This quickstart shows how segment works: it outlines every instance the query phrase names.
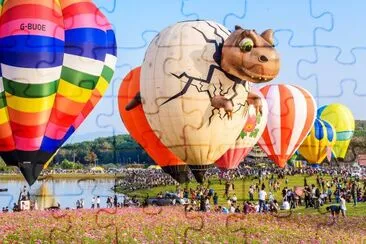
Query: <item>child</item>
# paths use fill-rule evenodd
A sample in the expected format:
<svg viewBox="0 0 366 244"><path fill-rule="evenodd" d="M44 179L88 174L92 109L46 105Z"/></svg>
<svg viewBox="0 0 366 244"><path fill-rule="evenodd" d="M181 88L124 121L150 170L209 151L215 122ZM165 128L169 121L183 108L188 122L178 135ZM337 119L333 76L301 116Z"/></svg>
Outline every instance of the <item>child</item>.
<svg viewBox="0 0 366 244"><path fill-rule="evenodd" d="M346 201L343 194L342 196L341 194L340 201L340 209L342 213L342 216L345 217L346 215L346 209L347 211L346 206Z"/></svg>

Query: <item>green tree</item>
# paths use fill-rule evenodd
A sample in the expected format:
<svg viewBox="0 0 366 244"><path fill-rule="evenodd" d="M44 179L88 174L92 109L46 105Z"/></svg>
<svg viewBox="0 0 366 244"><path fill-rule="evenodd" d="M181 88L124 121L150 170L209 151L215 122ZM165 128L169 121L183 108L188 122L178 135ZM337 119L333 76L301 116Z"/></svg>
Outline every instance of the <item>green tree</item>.
<svg viewBox="0 0 366 244"><path fill-rule="evenodd" d="M96 166L96 161L98 160L97 156L93 151L89 151L89 152L85 157L84 159L90 164L88 165L95 166Z"/></svg>
<svg viewBox="0 0 366 244"><path fill-rule="evenodd" d="M65 159L61 162L60 167L63 169L74 169L74 163L70 161L69 161L66 159Z"/></svg>

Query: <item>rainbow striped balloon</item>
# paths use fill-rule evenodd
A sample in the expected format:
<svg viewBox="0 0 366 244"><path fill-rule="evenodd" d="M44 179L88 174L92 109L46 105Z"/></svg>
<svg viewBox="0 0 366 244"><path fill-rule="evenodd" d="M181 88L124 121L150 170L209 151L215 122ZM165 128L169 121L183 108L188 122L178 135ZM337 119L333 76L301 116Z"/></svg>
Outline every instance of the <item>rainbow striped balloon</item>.
<svg viewBox="0 0 366 244"><path fill-rule="evenodd" d="M0 20L1 80L0 91L0 155L8 165L18 166L30 185L34 183L44 166L59 148L83 121L103 95L113 75L116 61L116 44L114 34L108 21L91 0L76 1L72 0L8 0L3 3Z"/></svg>
<svg viewBox="0 0 366 244"><path fill-rule="evenodd" d="M313 125L316 115L316 104L311 94L304 89L299 87L288 85L278 84L280 85L269 85L262 88L260 90L266 99L269 111L267 125L261 137L258 142L258 144L268 156L271 159L279 166L283 168L289 159L300 146L311 129Z"/></svg>

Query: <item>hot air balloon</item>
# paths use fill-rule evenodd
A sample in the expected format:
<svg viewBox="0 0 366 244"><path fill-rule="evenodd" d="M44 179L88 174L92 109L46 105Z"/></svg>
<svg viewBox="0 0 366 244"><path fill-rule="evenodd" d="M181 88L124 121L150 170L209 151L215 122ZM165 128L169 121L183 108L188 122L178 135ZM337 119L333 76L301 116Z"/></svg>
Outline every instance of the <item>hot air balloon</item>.
<svg viewBox="0 0 366 244"><path fill-rule="evenodd" d="M338 160L343 161L347 153L348 147L353 136L354 131L355 127L355 121L352 112L345 106L341 104L336 103L325 106L318 109L318 117L325 120L333 125L336 132L336 141L334 145L333 150L334 155Z"/></svg>
<svg viewBox="0 0 366 244"><path fill-rule="evenodd" d="M322 163L325 158L331 153L333 146L336 141L336 133L334 128L331 124L326 121L316 118L313 126L310 132L298 150L303 157L311 164L318 164Z"/></svg>
<svg viewBox="0 0 366 244"><path fill-rule="evenodd" d="M315 120L316 110L316 104L311 94L306 90L300 87L289 85L280 84L278 85L269 85L262 88L260 90L266 99L269 111L267 125L261 138L259 139L258 144L267 155L271 159L279 166L283 168L288 160L300 146L311 129Z"/></svg>
<svg viewBox="0 0 366 244"><path fill-rule="evenodd" d="M28 183L32 185L37 178L44 166L68 137L72 134L77 126L81 123L92 107L103 94L113 74L116 61L116 54L114 34L106 18L90 0L75 1L71 0L60 1L54 0L35 1L27 0L18 1L10 0L4 2L0 20L1 79L0 94L0 155L8 165L18 166Z"/></svg>
<svg viewBox="0 0 366 244"><path fill-rule="evenodd" d="M183 183L189 181L188 174L188 168L186 164L162 144L160 140L155 134L148 123L141 104L130 110L128 109L131 102L133 103L135 99L135 94L140 91L140 74L141 68L137 67L130 72L124 79L120 87L118 97L118 104L121 117L126 128L130 134L157 164L162 167L162 169L180 183Z"/></svg>
<svg viewBox="0 0 366 244"><path fill-rule="evenodd" d="M262 103L262 114L257 114L254 106L252 105L249 106L246 123L234 145L223 155L215 162L216 166L222 170L233 169L237 168L242 160L247 156L257 142L261 136L265 128L267 122L268 112L268 108L267 103L263 96L259 91L255 91L254 93L261 97Z"/></svg>
<svg viewBox="0 0 366 244"><path fill-rule="evenodd" d="M213 165L215 161L225 153L236 139L244 126L247 107L246 101L249 91L248 82L261 82L271 80L279 73L279 57L273 46L273 33L270 29L260 35L252 30L245 30L239 27L231 34L224 26L211 21L183 21L168 27L162 31L153 39L146 52L144 61L141 67L141 95L144 111L149 124L165 146L182 160L188 164L198 182L202 182L206 169Z"/></svg>

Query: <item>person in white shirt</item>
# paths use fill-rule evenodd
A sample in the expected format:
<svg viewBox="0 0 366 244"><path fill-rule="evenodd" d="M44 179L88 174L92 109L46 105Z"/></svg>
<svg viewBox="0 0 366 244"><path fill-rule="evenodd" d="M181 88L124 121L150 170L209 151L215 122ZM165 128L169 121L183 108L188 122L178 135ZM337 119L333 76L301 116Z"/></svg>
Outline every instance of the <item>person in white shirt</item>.
<svg viewBox="0 0 366 244"><path fill-rule="evenodd" d="M231 199L230 198L227 200L227 204L229 208L230 208L230 207L232 203Z"/></svg>
<svg viewBox="0 0 366 244"><path fill-rule="evenodd" d="M91 208L94 209L95 205L95 197L93 197L92 200Z"/></svg>
<svg viewBox="0 0 366 244"><path fill-rule="evenodd" d="M342 214L343 217L347 216L346 215L346 209L347 211L346 206L346 201L343 195L341 195L340 200L340 207Z"/></svg>
<svg viewBox="0 0 366 244"><path fill-rule="evenodd" d="M290 210L290 205L288 201L286 200L285 200L282 205L281 208L283 210Z"/></svg>
<svg viewBox="0 0 366 244"><path fill-rule="evenodd" d="M254 189L252 185L251 185L249 189L249 201L253 201L255 199L253 197L254 193Z"/></svg>
<svg viewBox="0 0 366 244"><path fill-rule="evenodd" d="M230 208L230 213L235 213L235 208L233 203Z"/></svg>
<svg viewBox="0 0 366 244"><path fill-rule="evenodd" d="M274 201L274 197L272 193L270 191L269 194L269 199L268 197L269 201L268 199L269 203L270 203Z"/></svg>
<svg viewBox="0 0 366 244"><path fill-rule="evenodd" d="M267 194L264 190L265 189L263 186L262 190L259 191L259 212L261 212L263 210Z"/></svg>
<svg viewBox="0 0 366 244"><path fill-rule="evenodd" d="M232 200L232 201L235 205L237 201L237 197L235 193L234 194L231 200Z"/></svg>
<svg viewBox="0 0 366 244"><path fill-rule="evenodd" d="M97 208L100 208L100 196L97 196L96 201Z"/></svg>

